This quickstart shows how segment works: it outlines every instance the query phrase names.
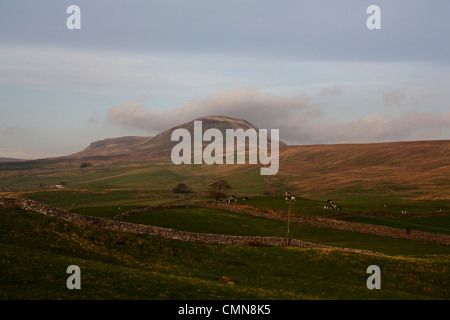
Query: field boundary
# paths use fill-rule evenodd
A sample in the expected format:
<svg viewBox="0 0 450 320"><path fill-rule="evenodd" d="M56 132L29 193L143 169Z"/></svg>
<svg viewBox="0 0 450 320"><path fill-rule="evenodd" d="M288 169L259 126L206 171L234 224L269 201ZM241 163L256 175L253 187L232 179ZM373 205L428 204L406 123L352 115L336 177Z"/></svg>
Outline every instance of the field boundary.
<svg viewBox="0 0 450 320"><path fill-rule="evenodd" d="M335 219L328 217L319 217L297 213L293 213L290 220L293 223L306 224L316 226L373 235L394 238L426 242L444 245L450 245L450 235L415 230L395 228L386 226L365 224L364 223L352 222ZM226 203L220 203L209 201L202 201L190 204L172 205L160 205L132 210L115 216L115 219L120 220L127 216L139 214L156 210L172 209L177 208L204 207L223 210L281 221L288 221L288 214L287 210L269 208L248 204Z"/></svg>
<svg viewBox="0 0 450 320"><path fill-rule="evenodd" d="M141 235L148 235L163 238L177 240L187 242L195 242L207 244L221 244L234 245L257 246L285 246L309 248L315 248L341 250L345 251L368 254L381 254L376 252L366 250L337 247L322 245L300 240L275 237L241 236L237 236L217 234L197 233L182 231L154 226L137 224L114 220L105 220L100 218L72 213L31 200L19 198L0 198L0 208L18 208L23 210L36 212L45 215L59 218L79 225L91 227L103 230L113 231Z"/></svg>
<svg viewBox="0 0 450 320"><path fill-rule="evenodd" d="M292 214L290 221L295 223L306 224L316 226L361 233L379 236L432 243L444 245L450 245L450 235L417 230L403 229L385 226L346 221L336 219L329 217L321 217L303 214L297 212ZM254 205L240 205L236 206L236 203L210 203L207 206L216 207L228 210L276 220L287 221L288 217L288 211L280 209L267 208Z"/></svg>

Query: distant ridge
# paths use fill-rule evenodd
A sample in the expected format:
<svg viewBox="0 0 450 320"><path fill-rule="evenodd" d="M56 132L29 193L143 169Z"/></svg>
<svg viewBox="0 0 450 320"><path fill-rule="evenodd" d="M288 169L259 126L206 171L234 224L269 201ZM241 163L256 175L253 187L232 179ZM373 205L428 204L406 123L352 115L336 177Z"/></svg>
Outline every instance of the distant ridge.
<svg viewBox="0 0 450 320"><path fill-rule="evenodd" d="M73 157L77 157L81 158L86 157L99 157L122 156L126 156L142 150L143 146L147 146L154 137L128 136L124 136L126 137L110 138L93 142L85 149L75 154L71 155Z"/></svg>
<svg viewBox="0 0 450 320"><path fill-rule="evenodd" d="M233 118L222 116L205 116L176 126L164 131L153 137L130 136L115 138L109 138L91 143L87 148L79 152L69 156L75 158L104 157L125 157L131 159L150 158L165 158L170 157L171 149L179 142L171 141L171 135L174 130L179 129L187 129L193 136L194 121L202 121L202 125L203 131L212 128L220 130L225 137L225 129L242 129L245 131L249 129L254 129L258 132L259 128L253 125L246 120ZM271 145L271 139L269 135L267 144ZM279 141L280 146L285 146L286 143Z"/></svg>
<svg viewBox="0 0 450 320"><path fill-rule="evenodd" d="M0 162L12 162L25 161L24 159L10 158L4 157L0 157Z"/></svg>
<svg viewBox="0 0 450 320"><path fill-rule="evenodd" d="M271 192L282 194L287 191L313 199L321 195L333 195L333 200L344 197L372 195L385 195L418 200L450 200L450 140L429 140L427 141L413 141L308 145L285 145L280 142L279 157L279 170L276 175L270 176ZM190 185L216 177L233 179L240 188L252 187L264 190L266 183L263 177L255 178L255 171L259 170L259 166L250 164L230 166L226 165L182 166L173 164L170 157L172 146L178 143L170 141L172 131L178 128L184 128L191 131L193 127L193 120L162 132L154 137L145 137L131 136L106 139L93 142L85 149L77 153L63 157L8 162L0 161L0 186L16 186L16 181L29 180L31 184L38 185L43 177L61 175L52 184L61 181L69 181L72 175L88 184L94 179L100 183L105 178L108 182L117 172L109 169L120 168L119 180L124 179L129 185L144 172L151 177L150 172L158 171L156 184L167 176L167 183L183 182ZM202 117L203 130L214 127L222 131L228 128L255 128L252 124L244 120L218 116ZM154 182L150 177L143 185L154 187ZM93 176L78 173L95 172ZM123 186L119 184L111 183L111 186ZM384 198L378 201L390 201ZM92 165L82 166L88 163Z"/></svg>
<svg viewBox="0 0 450 320"><path fill-rule="evenodd" d="M280 171L277 177L281 180L290 181L290 185L293 190L302 190L303 194L329 193L338 191L343 194L360 194L372 189L382 193L392 193L408 196L414 195L417 200L438 199L450 199L450 167L449 163L450 155L450 140L432 140L430 141L416 141L346 144L313 145L291 146L283 149L280 154Z"/></svg>

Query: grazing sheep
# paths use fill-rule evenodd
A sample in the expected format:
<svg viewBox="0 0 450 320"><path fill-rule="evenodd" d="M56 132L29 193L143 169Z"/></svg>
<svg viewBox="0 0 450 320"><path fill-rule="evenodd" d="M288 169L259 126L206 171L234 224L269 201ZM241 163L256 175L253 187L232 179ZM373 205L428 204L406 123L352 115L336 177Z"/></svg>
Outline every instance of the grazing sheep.
<svg viewBox="0 0 450 320"><path fill-rule="evenodd" d="M402 210L401 212L402 214L406 214L408 212L406 210Z"/></svg>
<svg viewBox="0 0 450 320"><path fill-rule="evenodd" d="M249 198L248 197L244 197L243 200L244 201L249 201Z"/></svg>
<svg viewBox="0 0 450 320"><path fill-rule="evenodd" d="M327 200L327 203L332 203L332 200Z"/></svg>
<svg viewBox="0 0 450 320"><path fill-rule="evenodd" d="M436 211L436 213L438 213L442 212L441 208L437 208Z"/></svg>

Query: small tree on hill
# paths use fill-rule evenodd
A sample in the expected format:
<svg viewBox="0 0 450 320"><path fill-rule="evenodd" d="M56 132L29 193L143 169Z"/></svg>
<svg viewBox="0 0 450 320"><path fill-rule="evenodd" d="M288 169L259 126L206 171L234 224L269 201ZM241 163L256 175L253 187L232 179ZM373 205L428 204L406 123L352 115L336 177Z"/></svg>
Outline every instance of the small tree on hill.
<svg viewBox="0 0 450 320"><path fill-rule="evenodd" d="M227 190L231 189L231 187L227 180L222 179L212 183L208 186L208 191L207 196L208 198L212 198L216 200L218 200L223 197L227 196L224 192Z"/></svg>
<svg viewBox="0 0 450 320"><path fill-rule="evenodd" d="M191 191L191 190L188 186L183 183L178 184L175 188L174 186L173 191L175 193L190 193Z"/></svg>

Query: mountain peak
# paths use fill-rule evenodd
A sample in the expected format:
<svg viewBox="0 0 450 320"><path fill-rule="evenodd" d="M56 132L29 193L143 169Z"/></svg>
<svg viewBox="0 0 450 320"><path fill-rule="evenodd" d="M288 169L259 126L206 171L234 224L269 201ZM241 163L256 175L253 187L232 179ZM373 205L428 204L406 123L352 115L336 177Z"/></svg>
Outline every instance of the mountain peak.
<svg viewBox="0 0 450 320"><path fill-rule="evenodd" d="M171 141L172 132L177 129L187 129L193 136L194 130L194 121L202 121L202 127L203 131L213 128L220 130L225 135L227 129L241 129L245 131L249 129L253 129L259 131L257 127L245 120L223 116L204 116L188 122L178 125L159 134L153 137L141 137L131 136L116 138L110 138L94 142L88 147L82 151L71 156L79 158L92 157L115 157L122 156L130 158L163 158L170 157L171 150L178 143L175 141ZM267 141L269 146L271 143L270 134ZM280 146L286 145L284 142L280 141Z"/></svg>
<svg viewBox="0 0 450 320"><path fill-rule="evenodd" d="M223 116L204 116L206 117L201 117L194 120L191 122L198 121L202 121L203 126L209 128L213 128L217 124L219 131L223 127L227 129L236 129L240 128L244 130L251 129L259 130L258 128L244 119L240 119Z"/></svg>

